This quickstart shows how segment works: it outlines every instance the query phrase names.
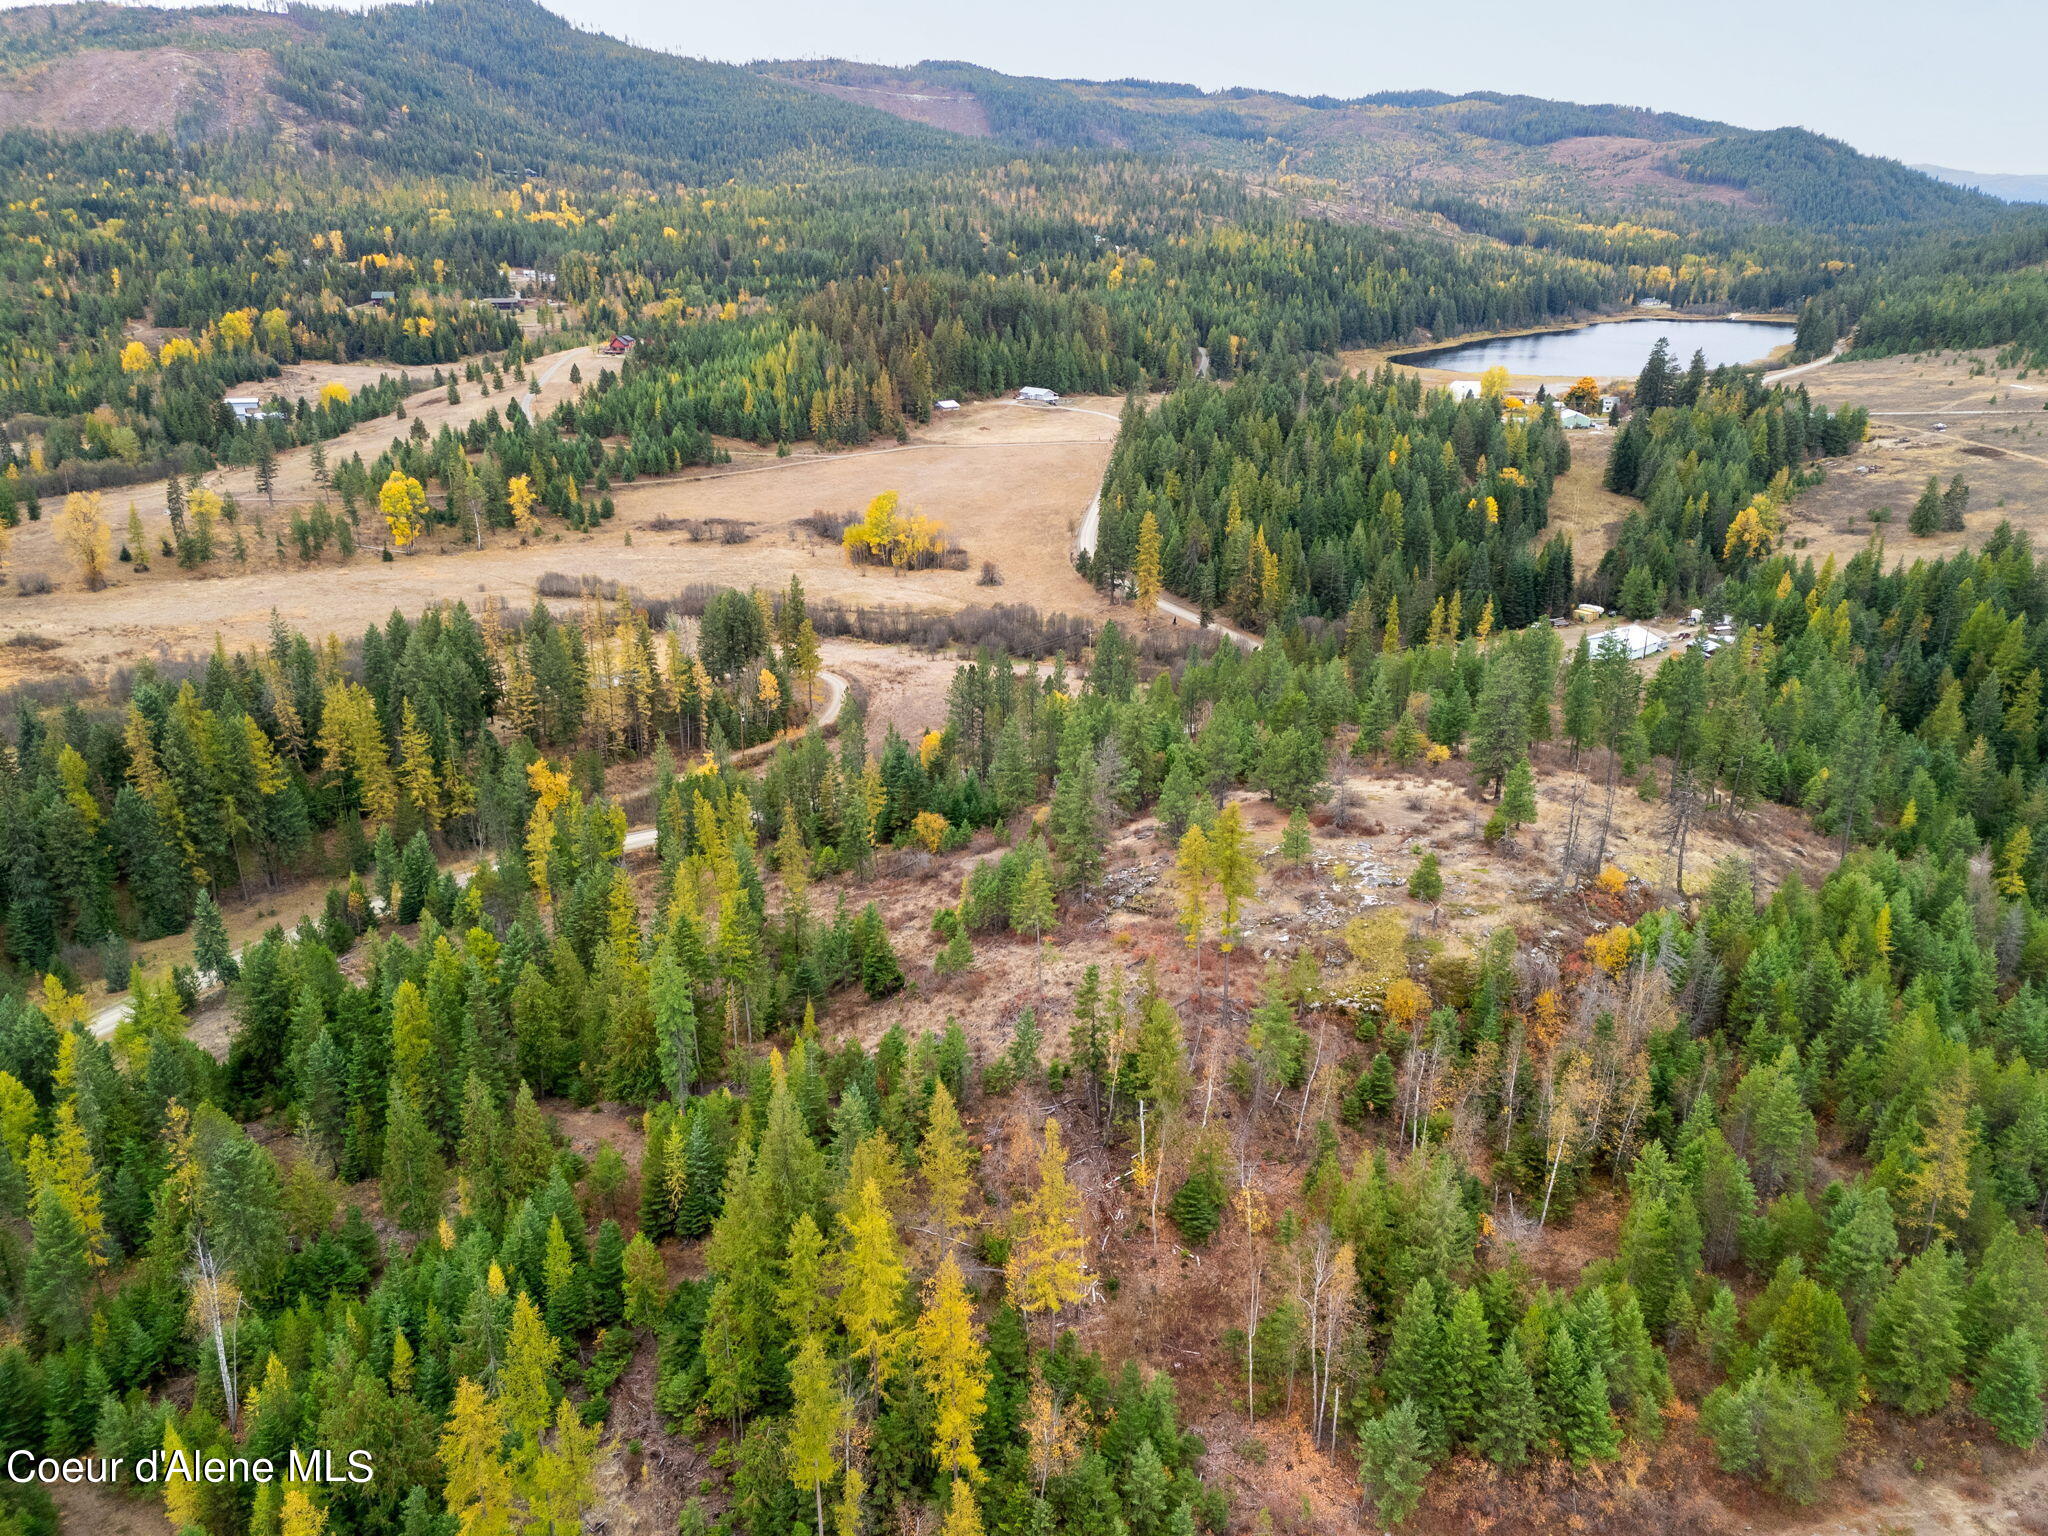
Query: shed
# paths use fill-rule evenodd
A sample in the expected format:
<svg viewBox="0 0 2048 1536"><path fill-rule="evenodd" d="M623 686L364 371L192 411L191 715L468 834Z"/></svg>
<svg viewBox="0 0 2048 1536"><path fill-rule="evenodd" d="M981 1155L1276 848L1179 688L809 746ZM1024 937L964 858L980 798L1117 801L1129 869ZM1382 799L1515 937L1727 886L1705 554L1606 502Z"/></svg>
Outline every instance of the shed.
<svg viewBox="0 0 2048 1536"><path fill-rule="evenodd" d="M1596 653L1619 648L1625 651L1630 660L1641 660L1661 654L1669 648L1670 641L1664 635L1632 623L1614 627L1592 638L1591 648Z"/></svg>
<svg viewBox="0 0 2048 1536"><path fill-rule="evenodd" d="M934 402L934 409L943 412L957 411L962 408L959 401L952 399L942 399Z"/></svg>
<svg viewBox="0 0 2048 1536"><path fill-rule="evenodd" d="M1591 429L1597 425L1594 419L1584 413L1568 407L1558 406L1556 413L1561 426L1568 430L1580 430Z"/></svg>
<svg viewBox="0 0 2048 1536"><path fill-rule="evenodd" d="M1605 610L1602 606L1591 603L1582 603L1575 606L1573 610L1573 617L1579 621L1589 623L1604 616Z"/></svg>

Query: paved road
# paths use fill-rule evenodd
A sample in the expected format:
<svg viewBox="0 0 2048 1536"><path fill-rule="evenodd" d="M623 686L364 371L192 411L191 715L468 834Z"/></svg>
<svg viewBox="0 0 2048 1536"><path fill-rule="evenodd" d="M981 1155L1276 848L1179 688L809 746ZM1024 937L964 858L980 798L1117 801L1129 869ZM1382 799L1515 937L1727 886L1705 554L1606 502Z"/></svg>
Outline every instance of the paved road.
<svg viewBox="0 0 2048 1536"><path fill-rule="evenodd" d="M826 686L827 696L824 707L813 723L822 728L835 723L842 710L849 686L842 676L830 671L822 671L819 676ZM105 1005L91 1017L89 1027L94 1036L103 1038L111 1034L133 1011L133 997L125 995L120 999ZM654 848L658 831L652 824L628 829L622 840L622 852L631 854ZM473 870L468 860L447 865L459 885L467 882ZM218 990L215 983L202 989L202 994ZM238 961L243 950L237 949L233 953Z"/></svg>

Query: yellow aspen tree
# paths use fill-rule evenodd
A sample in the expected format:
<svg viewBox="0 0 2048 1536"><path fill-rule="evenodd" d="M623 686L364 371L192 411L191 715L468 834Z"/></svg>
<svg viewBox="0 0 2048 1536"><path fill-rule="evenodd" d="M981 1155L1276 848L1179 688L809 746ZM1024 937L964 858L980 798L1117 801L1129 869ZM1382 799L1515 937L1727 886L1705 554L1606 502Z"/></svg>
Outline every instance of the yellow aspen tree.
<svg viewBox="0 0 2048 1536"><path fill-rule="evenodd" d="M976 1479L981 1471L973 1440L985 1411L988 1379L987 1353L975 1330L972 1307L957 1263L949 1251L928 1283L924 1308L915 1324L914 1343L919 1378L935 1403L933 1454L939 1470L959 1478Z"/></svg>
<svg viewBox="0 0 2048 1536"><path fill-rule="evenodd" d="M1156 515L1148 508L1140 522L1135 569L1135 600L1142 614L1151 613L1162 590L1161 555L1161 538Z"/></svg>
<svg viewBox="0 0 2048 1536"><path fill-rule="evenodd" d="M927 1195L932 1222L938 1231L942 1252L949 1252L954 1241L970 1224L964 1209L972 1186L969 1147L954 1100L942 1080L935 1082L924 1135L919 1148L919 1168Z"/></svg>
<svg viewBox="0 0 2048 1536"><path fill-rule="evenodd" d="M424 489L419 481L394 468L379 491L378 506L393 547L403 549L416 540L425 529L428 507Z"/></svg>
<svg viewBox="0 0 2048 1536"><path fill-rule="evenodd" d="M111 532L103 514L101 498L98 493L72 492L66 498L56 524L57 539L69 555L87 589L96 591L105 587L111 552Z"/></svg>
<svg viewBox="0 0 2048 1536"><path fill-rule="evenodd" d="M1038 1165L1036 1189L1018 1209L1019 1229L1014 1235L1006 1278L1013 1301L1026 1314L1058 1312L1087 1295L1079 1196L1067 1174L1067 1161L1057 1117L1047 1117Z"/></svg>
<svg viewBox="0 0 2048 1536"><path fill-rule="evenodd" d="M539 520L535 513L538 496L528 475L512 476L507 483L507 493L510 512L517 532L523 537L531 537L539 532Z"/></svg>
<svg viewBox="0 0 2048 1536"><path fill-rule="evenodd" d="M444 1498L448 1511L457 1517L459 1536L511 1536L515 1499L510 1470L503 1457L504 1423L497 1406L478 1383L464 1376L457 1384L452 1410L439 1443L440 1459L445 1472Z"/></svg>

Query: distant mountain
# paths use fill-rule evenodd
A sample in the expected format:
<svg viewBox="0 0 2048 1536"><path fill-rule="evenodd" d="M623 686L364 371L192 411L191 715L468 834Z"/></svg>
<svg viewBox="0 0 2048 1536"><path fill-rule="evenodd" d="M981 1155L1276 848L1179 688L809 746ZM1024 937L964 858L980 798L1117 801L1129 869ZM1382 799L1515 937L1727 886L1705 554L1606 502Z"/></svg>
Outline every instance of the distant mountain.
<svg viewBox="0 0 2048 1536"><path fill-rule="evenodd" d="M2009 202L2048 203L2048 174L2007 174L1977 173L1929 164L1919 164L1912 168L1947 183L1981 191Z"/></svg>
<svg viewBox="0 0 2048 1536"><path fill-rule="evenodd" d="M839 168L965 165L1020 151L1147 154L1238 175L1338 218L1414 224L1445 220L1510 241L1529 237L1525 217L1620 226L1627 241L1708 224L1782 222L1832 233L1981 225L1998 212L1994 199L1797 128L1764 132L1627 105L1569 103L1491 92L1392 91L1354 98L1302 97L1244 87L1210 93L1175 82L1025 78L951 60L894 69L827 59L724 65L643 49L573 25L532 0L433 0L352 11L295 5L282 13L73 4L0 11L0 127L74 136L129 132L247 147L265 160L336 168L353 160L428 175L502 174L700 184L742 175L799 178ZM1549 227L1543 242L1596 240L1597 232Z"/></svg>
<svg viewBox="0 0 2048 1536"><path fill-rule="evenodd" d="M1995 206L1982 196L1800 128L1750 131L1724 123L1617 104L1588 105L1491 92L1388 91L1356 98L1302 97L1244 87L1207 93L1191 85L1134 78L1102 82L1010 76L972 64L932 60L901 68L834 60L758 61L749 67L765 78L962 133L1033 149L1100 148L1169 155L1269 179L1287 178L1310 196L1325 182L1331 198L1442 206L1448 197L1498 201L1505 187L1518 208L1624 209L1670 207L1712 219L1765 218L1838 227L1982 221Z"/></svg>

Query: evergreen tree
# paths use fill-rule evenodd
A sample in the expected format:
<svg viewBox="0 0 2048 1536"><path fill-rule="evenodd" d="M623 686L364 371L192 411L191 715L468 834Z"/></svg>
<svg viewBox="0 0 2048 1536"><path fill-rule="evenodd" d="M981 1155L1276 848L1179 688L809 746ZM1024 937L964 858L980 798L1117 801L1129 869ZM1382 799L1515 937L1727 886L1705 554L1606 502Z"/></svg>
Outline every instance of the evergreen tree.
<svg viewBox="0 0 2048 1536"><path fill-rule="evenodd" d="M223 984L235 981L240 973L227 934L221 910L208 890L201 888L194 899L192 912L194 965L198 972Z"/></svg>
<svg viewBox="0 0 2048 1536"><path fill-rule="evenodd" d="M404 1229L418 1233L434 1225L441 1215L445 1193L447 1172L436 1137L401 1085L394 1083L391 1088L382 1169L382 1192L385 1211Z"/></svg>
<svg viewBox="0 0 2048 1536"><path fill-rule="evenodd" d="M2043 1433L2044 1387L2041 1348L2033 1335L2023 1328L2015 1327L1990 1349L1978 1371L1972 1405L1976 1413L1991 1425L1999 1440L2021 1450L2031 1449Z"/></svg>
<svg viewBox="0 0 2048 1536"><path fill-rule="evenodd" d="M1482 1456L1509 1470L1519 1468L1546 1439L1542 1412L1533 1381L1524 1363L1516 1340L1511 1336L1506 1340L1492 1370L1476 1445Z"/></svg>
<svg viewBox="0 0 2048 1536"><path fill-rule="evenodd" d="M1419 1502L1430 1465L1427 1436L1416 1403L1404 1397L1385 1412L1367 1421L1360 1431L1360 1475L1380 1520L1395 1525L1406 1519Z"/></svg>
<svg viewBox="0 0 2048 1536"><path fill-rule="evenodd" d="M1963 1357L1953 1260L1939 1244L1921 1251L1899 1271L1873 1307L1868 1332L1868 1370L1878 1397L1905 1412L1923 1416L1945 1405Z"/></svg>

